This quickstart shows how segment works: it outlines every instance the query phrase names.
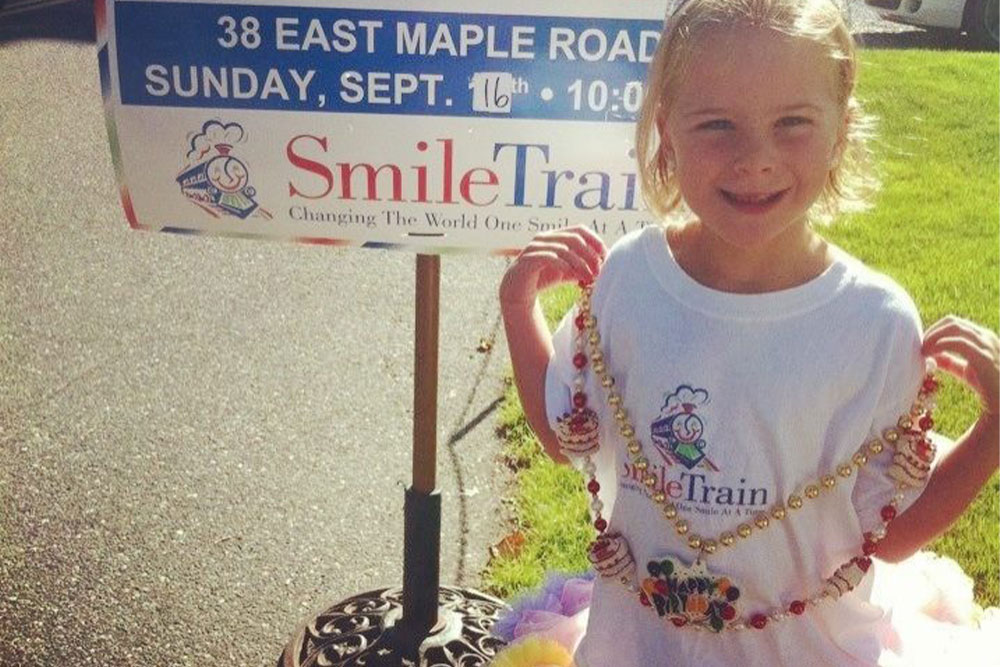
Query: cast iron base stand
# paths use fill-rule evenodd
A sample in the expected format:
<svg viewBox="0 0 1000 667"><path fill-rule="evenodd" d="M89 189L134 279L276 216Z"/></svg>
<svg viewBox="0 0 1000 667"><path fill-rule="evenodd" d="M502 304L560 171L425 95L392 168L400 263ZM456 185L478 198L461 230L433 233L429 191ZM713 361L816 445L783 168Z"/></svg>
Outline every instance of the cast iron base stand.
<svg viewBox="0 0 1000 667"><path fill-rule="evenodd" d="M440 496L437 491L425 495L410 488L406 491L404 514L404 588L381 589L360 594L334 604L301 627L287 645L278 661L277 667L486 667L506 642L490 634L491 628L506 605L503 601L472 589L439 586Z"/></svg>
<svg viewBox="0 0 1000 667"><path fill-rule="evenodd" d="M339 602L305 624L285 647L277 667L486 667L505 642L489 634L505 602L474 590L439 586L441 505L440 495L436 490L436 439L440 257L436 255L418 255L416 263L413 485L406 491L404 510L404 568L402 589L383 589L367 592Z"/></svg>

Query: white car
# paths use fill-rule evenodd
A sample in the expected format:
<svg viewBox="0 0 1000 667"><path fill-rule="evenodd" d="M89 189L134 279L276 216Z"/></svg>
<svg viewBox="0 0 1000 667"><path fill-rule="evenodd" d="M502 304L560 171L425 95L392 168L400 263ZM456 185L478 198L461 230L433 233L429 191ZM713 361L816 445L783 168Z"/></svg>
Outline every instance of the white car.
<svg viewBox="0 0 1000 667"><path fill-rule="evenodd" d="M998 0L864 0L866 4L874 8L884 19L934 29L948 29L967 32L970 38L980 45L997 49L1000 20L998 12Z"/></svg>

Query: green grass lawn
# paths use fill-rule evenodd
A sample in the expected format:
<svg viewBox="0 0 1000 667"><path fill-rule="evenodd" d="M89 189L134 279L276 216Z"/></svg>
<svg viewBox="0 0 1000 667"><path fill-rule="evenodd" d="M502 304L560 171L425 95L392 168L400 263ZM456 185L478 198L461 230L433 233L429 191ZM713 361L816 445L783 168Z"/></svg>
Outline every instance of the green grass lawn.
<svg viewBox="0 0 1000 667"><path fill-rule="evenodd" d="M926 326L951 312L998 330L998 268L1000 264L1000 184L998 180L998 58L996 54L864 50L859 95L867 110L880 118L879 135L874 147L884 185L873 210L841 220L823 234L871 266L894 277L914 297ZM580 477L569 468L555 465L542 454L523 417L516 391L510 386L498 424L507 441L506 457L516 474L513 502L517 544L492 559L484 575L485 586L505 597L538 583L546 569L578 571L587 568L585 550L594 534L587 521L587 503ZM955 527L929 547L956 559L975 581L976 600L982 605L999 605L998 578L1000 514L998 510L998 478L996 474ZM977 415L977 397L948 379L940 392L935 429L953 438L961 434ZM544 294L542 301L551 326L575 301L575 288L563 287Z"/></svg>

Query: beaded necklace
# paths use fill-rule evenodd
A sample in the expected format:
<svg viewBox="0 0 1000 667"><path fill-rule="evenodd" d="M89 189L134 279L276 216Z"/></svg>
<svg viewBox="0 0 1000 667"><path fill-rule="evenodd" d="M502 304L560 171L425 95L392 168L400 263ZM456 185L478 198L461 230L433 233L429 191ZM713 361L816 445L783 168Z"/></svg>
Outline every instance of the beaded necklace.
<svg viewBox="0 0 1000 667"><path fill-rule="evenodd" d="M596 318L590 313L592 284L583 282L575 322L574 387L571 411L558 420L556 434L564 455L583 459L597 536L589 549L588 557L598 574L618 580L645 605L676 626L710 631L759 629L837 598L858 586L871 564L871 559L908 489L924 484L936 451L926 434L932 427L933 400L938 386L930 367L910 412L900 417L896 424L861 446L848 461L841 462L835 470L805 484L802 493L792 493L786 500L711 538L694 532L689 521L678 516L678 508L661 492L651 492L658 479L649 471L649 460L608 370L601 347ZM883 453L893 453L887 474L895 483L895 491L880 511L881 526L865 533L858 554L843 564L813 594L796 598L783 607L742 614L739 588L726 577L714 575L703 561L723 547L731 547L790 517L807 502L830 495L840 477L846 479ZM690 567L671 557L647 563L648 576L637 582L636 565L627 540L619 531L609 531L591 454L599 448L599 424L596 412L588 406L584 373L589 364L599 380L634 468L640 472L653 502L696 556Z"/></svg>

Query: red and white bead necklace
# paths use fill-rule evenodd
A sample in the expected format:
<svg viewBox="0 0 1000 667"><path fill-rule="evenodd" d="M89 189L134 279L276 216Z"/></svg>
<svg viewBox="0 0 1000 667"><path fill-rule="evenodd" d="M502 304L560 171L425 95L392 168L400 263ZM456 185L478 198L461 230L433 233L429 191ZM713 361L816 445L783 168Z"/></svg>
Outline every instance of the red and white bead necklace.
<svg viewBox="0 0 1000 667"><path fill-rule="evenodd" d="M926 435L933 425L931 414L937 383L929 371L923 382L918 398L907 415L900 417L896 425L883 431L881 438L872 438L832 472L804 485L803 492L791 494L785 501L755 515L752 522L744 522L711 538L692 533L690 522L678 516L678 510L661 491L648 496L697 556L694 566L688 568L670 559L648 565L650 576L636 585L636 565L626 539L619 532L608 532L594 464L590 456L599 446L599 425L596 413L588 405L584 373L589 364L607 395L607 401L617 423L633 466L642 473L642 483L651 490L657 483L656 475L648 471L649 461L607 369L595 318L590 312L592 284L583 284L575 323L575 336L573 410L558 421L557 434L564 455L582 458L598 537L590 547L589 558L599 574L617 579L640 598L640 602L670 620L673 626L707 630L765 628L768 623L803 613L809 607L837 598L856 587L870 566L870 556L875 553L908 488L919 486L926 480L936 449ZM815 594L795 599L786 606L741 617L737 611L738 589L724 577L719 578L709 573L702 560L765 529L836 487L838 478L847 478L884 452L893 452L893 460L887 472L897 485L894 494L880 510L881 526L865 534L858 555L841 565Z"/></svg>

